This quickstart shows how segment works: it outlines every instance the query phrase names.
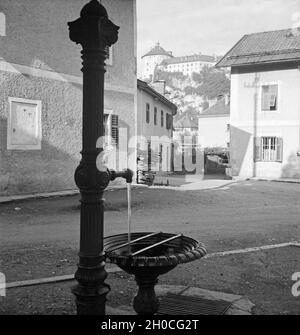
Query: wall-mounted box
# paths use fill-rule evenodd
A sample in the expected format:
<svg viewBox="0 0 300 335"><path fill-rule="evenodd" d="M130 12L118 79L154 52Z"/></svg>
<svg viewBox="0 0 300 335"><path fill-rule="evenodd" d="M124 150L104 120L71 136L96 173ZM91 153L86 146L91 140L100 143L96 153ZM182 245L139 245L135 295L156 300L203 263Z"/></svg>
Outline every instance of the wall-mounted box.
<svg viewBox="0 0 300 335"><path fill-rule="evenodd" d="M15 98L9 97L9 111L8 118L7 141L7 150L41 150L42 131L41 122L41 101L25 99L21 98Z"/></svg>

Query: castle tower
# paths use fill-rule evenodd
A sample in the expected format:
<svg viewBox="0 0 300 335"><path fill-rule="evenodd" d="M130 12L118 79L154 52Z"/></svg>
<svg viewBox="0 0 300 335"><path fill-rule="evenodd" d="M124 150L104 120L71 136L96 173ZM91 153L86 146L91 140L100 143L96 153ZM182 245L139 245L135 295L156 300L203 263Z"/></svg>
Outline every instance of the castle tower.
<svg viewBox="0 0 300 335"><path fill-rule="evenodd" d="M143 64L142 62L143 67L142 74L142 79L145 80L150 80L152 81L154 73L155 68L159 65L165 60L171 58L173 58L172 52L168 52L163 49L158 42L155 47L154 47L147 53L143 56L142 55Z"/></svg>

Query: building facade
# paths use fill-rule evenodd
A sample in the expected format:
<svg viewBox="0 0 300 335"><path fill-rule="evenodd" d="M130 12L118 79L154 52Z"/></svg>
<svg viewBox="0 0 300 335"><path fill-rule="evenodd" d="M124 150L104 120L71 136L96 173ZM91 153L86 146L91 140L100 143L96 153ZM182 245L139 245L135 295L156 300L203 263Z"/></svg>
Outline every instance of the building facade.
<svg viewBox="0 0 300 335"><path fill-rule="evenodd" d="M214 66L217 61L217 57L213 56L199 54L197 55L186 56L180 57L175 57L164 60L159 66L159 70L167 72L180 72L187 76L192 77L193 73L200 73L205 66L210 67Z"/></svg>
<svg viewBox="0 0 300 335"><path fill-rule="evenodd" d="M173 135L175 147L174 148L174 160L175 164L174 170L178 173L196 173L198 174L202 172L199 169L199 160L198 131L198 127L197 118L189 115L185 112L174 124L174 135Z"/></svg>
<svg viewBox="0 0 300 335"><path fill-rule="evenodd" d="M0 86L1 90L0 103L0 195L56 191L76 188L73 175L80 159L82 119L82 80L80 52L81 48L70 41L67 23L78 18L82 7L86 4L87 0L62 1L58 0L48 1L44 0L34 1L2 0L0 6ZM135 137L137 128L136 113L136 23L135 0L102 0L103 4L106 8L113 22L120 26L119 41L108 52L105 88L105 109L107 124L111 135L117 142L121 141L117 130L121 127L128 129L128 138ZM135 170L136 157L123 164ZM128 152L135 156L136 148L131 147Z"/></svg>
<svg viewBox="0 0 300 335"><path fill-rule="evenodd" d="M153 80L155 70L157 66L161 64L164 60L170 59L173 57L172 52L168 52L164 49L161 47L159 43L157 43L155 47L154 47L148 52L144 55L142 57L142 79L144 80L151 81Z"/></svg>
<svg viewBox="0 0 300 335"><path fill-rule="evenodd" d="M220 148L225 149L230 147L230 106L229 97L223 97L212 106L205 110L199 115L198 138L198 144L203 148Z"/></svg>
<svg viewBox="0 0 300 335"><path fill-rule="evenodd" d="M191 77L194 72L199 73L206 66L211 67L215 65L218 59L216 56L211 56L207 55L197 54L189 56L178 57L174 57L171 51L167 51L158 44L142 57L143 62L142 65L142 79L148 81L155 81L155 71L158 70L168 72L181 72L185 75Z"/></svg>
<svg viewBox="0 0 300 335"><path fill-rule="evenodd" d="M300 97L299 93L300 89L300 37L291 30L276 31L247 35L242 38L232 50L216 65L220 67L231 67L231 109L230 116L231 138L231 163L233 176L248 177L289 178L300 178Z"/></svg>
<svg viewBox="0 0 300 335"><path fill-rule="evenodd" d="M145 171L151 171L160 174L170 173L172 169L172 149L173 127L173 117L177 112L177 107L162 95L155 90L145 82L138 80L138 132L138 157Z"/></svg>

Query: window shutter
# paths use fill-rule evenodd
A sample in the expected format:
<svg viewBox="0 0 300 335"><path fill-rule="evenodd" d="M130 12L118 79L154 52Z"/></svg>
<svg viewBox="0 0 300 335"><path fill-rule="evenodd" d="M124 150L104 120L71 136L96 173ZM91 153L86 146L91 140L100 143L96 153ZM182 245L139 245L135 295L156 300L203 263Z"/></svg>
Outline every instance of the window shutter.
<svg viewBox="0 0 300 335"><path fill-rule="evenodd" d="M119 142L119 119L118 115L111 115L111 136L113 140L113 144L117 146L118 146Z"/></svg>
<svg viewBox="0 0 300 335"><path fill-rule="evenodd" d="M277 162L282 162L283 160L283 139L281 138L276 138L276 142L277 154Z"/></svg>
<svg viewBox="0 0 300 335"><path fill-rule="evenodd" d="M257 162L262 160L262 149L261 145L262 143L262 139L261 137L258 137L254 138L254 161Z"/></svg>

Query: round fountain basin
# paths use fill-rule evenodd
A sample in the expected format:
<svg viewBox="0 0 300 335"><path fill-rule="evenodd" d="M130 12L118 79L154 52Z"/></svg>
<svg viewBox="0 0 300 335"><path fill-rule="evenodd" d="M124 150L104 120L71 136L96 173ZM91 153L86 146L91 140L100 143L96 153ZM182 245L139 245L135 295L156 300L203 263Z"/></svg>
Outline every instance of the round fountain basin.
<svg viewBox="0 0 300 335"><path fill-rule="evenodd" d="M140 254L135 256L132 256L135 252L175 236L175 234L165 233L160 233L137 242L133 242L130 247L125 246L116 250L113 250L126 243L129 235L125 234L110 236L104 239L104 247L107 259L111 262L115 264L128 273L133 274L140 274L144 271L149 273L149 269L158 275L166 273L173 269L179 264L188 263L206 256L206 250L204 245L189 237L183 236L155 247ZM148 232L149 233L131 233L131 240L133 241L147 235L152 234Z"/></svg>

